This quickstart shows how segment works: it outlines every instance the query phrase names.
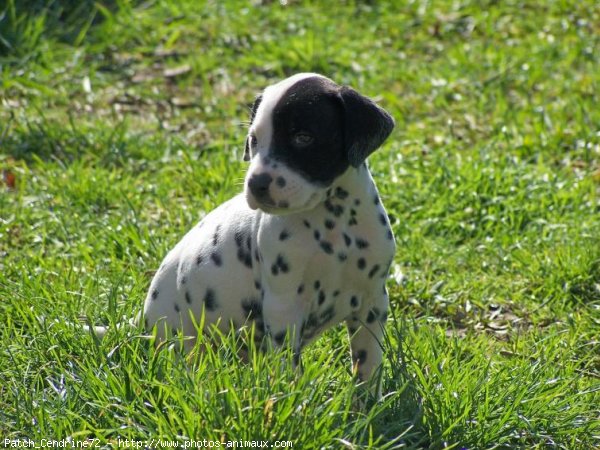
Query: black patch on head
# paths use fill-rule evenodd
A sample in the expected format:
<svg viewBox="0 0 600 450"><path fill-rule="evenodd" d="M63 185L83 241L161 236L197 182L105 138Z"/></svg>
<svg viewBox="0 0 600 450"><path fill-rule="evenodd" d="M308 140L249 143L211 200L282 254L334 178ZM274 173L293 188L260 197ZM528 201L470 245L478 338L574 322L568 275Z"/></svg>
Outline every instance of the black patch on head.
<svg viewBox="0 0 600 450"><path fill-rule="evenodd" d="M320 244L320 246L324 252L328 254L332 254L333 252L333 248L331 243L326 241L321 241Z"/></svg>
<svg viewBox="0 0 600 450"><path fill-rule="evenodd" d="M326 219L324 223L325 227L330 230L331 230L335 227L335 223L334 221L330 219Z"/></svg>
<svg viewBox="0 0 600 450"><path fill-rule="evenodd" d="M191 304L192 302L192 300L191 295L189 291L186 291L185 294L185 299L186 303Z"/></svg>
<svg viewBox="0 0 600 450"><path fill-rule="evenodd" d="M378 318L380 314L380 310L376 307L373 307L369 312L366 319L367 323L372 323Z"/></svg>
<svg viewBox="0 0 600 450"><path fill-rule="evenodd" d="M152 300L156 300L158 298L159 292L157 289L154 289L151 294L151 296Z"/></svg>
<svg viewBox="0 0 600 450"><path fill-rule="evenodd" d="M357 262L357 267L361 270L363 270L366 266L366 260L363 258L359 258Z"/></svg>
<svg viewBox="0 0 600 450"><path fill-rule="evenodd" d="M381 267L377 264L375 264L369 272L368 275L369 278L371 278L377 273L380 268Z"/></svg>
<svg viewBox="0 0 600 450"><path fill-rule="evenodd" d="M281 96L272 113L273 133L269 154L309 181L319 184L328 185L348 168L349 164L346 152L344 138L344 114L343 105L338 93L339 87L327 79L315 76L306 78L295 83Z"/></svg>
<svg viewBox="0 0 600 450"><path fill-rule="evenodd" d="M282 241L286 240L290 237L290 233L286 230L284 230L286 229L282 230L279 236L279 240Z"/></svg>
<svg viewBox="0 0 600 450"><path fill-rule="evenodd" d="M356 246L360 249L364 249L368 247L369 246L369 242L364 239L360 238L356 238Z"/></svg>
<svg viewBox="0 0 600 450"><path fill-rule="evenodd" d="M213 252L211 255L211 259L216 266L221 266L222 264L222 259L221 255L217 252Z"/></svg>
<svg viewBox="0 0 600 450"><path fill-rule="evenodd" d="M217 309L218 305L216 298L215 292L212 288L207 288L205 295L203 300L206 308L209 311L213 311Z"/></svg>

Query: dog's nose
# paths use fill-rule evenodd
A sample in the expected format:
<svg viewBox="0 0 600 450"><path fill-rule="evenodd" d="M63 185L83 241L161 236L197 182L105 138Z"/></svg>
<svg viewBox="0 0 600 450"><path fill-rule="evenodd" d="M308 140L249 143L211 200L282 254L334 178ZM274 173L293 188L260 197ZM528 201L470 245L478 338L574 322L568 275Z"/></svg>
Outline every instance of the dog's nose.
<svg viewBox="0 0 600 450"><path fill-rule="evenodd" d="M269 196L269 186L273 179L270 175L266 173L261 173L263 174L254 175L250 178L248 182L248 186L253 196L258 199L263 199Z"/></svg>

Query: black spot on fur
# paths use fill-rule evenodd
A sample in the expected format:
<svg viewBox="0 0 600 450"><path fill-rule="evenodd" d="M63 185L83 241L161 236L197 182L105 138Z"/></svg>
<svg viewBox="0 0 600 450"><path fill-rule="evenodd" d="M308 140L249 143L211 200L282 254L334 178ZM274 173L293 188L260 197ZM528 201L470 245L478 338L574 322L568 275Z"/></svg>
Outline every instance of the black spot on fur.
<svg viewBox="0 0 600 450"><path fill-rule="evenodd" d="M359 206L361 203L360 199L356 198L355 200L354 198L354 204L355 206Z"/></svg>
<svg viewBox="0 0 600 450"><path fill-rule="evenodd" d="M285 260L283 256L284 255L279 254L277 258L276 263L280 269L283 273L287 273L289 270L289 266L287 262Z"/></svg>
<svg viewBox="0 0 600 450"><path fill-rule="evenodd" d="M279 240L282 241L286 240L290 237L290 233L286 230L284 230L286 229L282 230L279 236Z"/></svg>
<svg viewBox="0 0 600 450"><path fill-rule="evenodd" d="M359 351L354 352L352 356L355 363L362 364L366 363L367 355L367 351L365 350L357 350Z"/></svg>
<svg viewBox="0 0 600 450"><path fill-rule="evenodd" d="M388 317L388 310L384 310L381 314L380 321L385 323Z"/></svg>
<svg viewBox="0 0 600 450"><path fill-rule="evenodd" d="M368 274L369 278L371 278L377 273L380 268L381 267L377 264L375 264L369 272Z"/></svg>
<svg viewBox="0 0 600 450"><path fill-rule="evenodd" d="M244 248L240 247L237 252L237 256L238 260L242 263L248 268L252 268L252 259L251 252L245 251Z"/></svg>
<svg viewBox="0 0 600 450"><path fill-rule="evenodd" d="M335 314L335 310L333 305L331 305L321 313L320 318L320 324L324 324L332 320Z"/></svg>
<svg viewBox="0 0 600 450"><path fill-rule="evenodd" d="M262 316L262 304L257 298L251 297L252 298L242 299L241 304L245 314L245 317L248 319L254 320Z"/></svg>
<svg viewBox="0 0 600 450"><path fill-rule="evenodd" d="M215 231L213 235L213 246L217 246L219 238L220 228L222 226L218 225L217 224Z"/></svg>
<svg viewBox="0 0 600 450"><path fill-rule="evenodd" d="M314 235L313 233L315 240L319 241L321 236L319 231L318 230L314 230Z"/></svg>
<svg viewBox="0 0 600 450"><path fill-rule="evenodd" d="M337 254L339 261L343 262L344 261L347 259L347 255L343 252L341 252Z"/></svg>
<svg viewBox="0 0 600 450"><path fill-rule="evenodd" d="M244 234L243 231L239 230L236 230L234 234L234 239L237 247L242 247L243 242L244 238Z"/></svg>
<svg viewBox="0 0 600 450"><path fill-rule="evenodd" d="M176 312L180 312L180 308L178 304L176 302L174 305L174 309Z"/></svg>
<svg viewBox="0 0 600 450"><path fill-rule="evenodd" d="M278 176L275 181L276 181L277 186L281 187L282 188L286 186L286 180L282 176Z"/></svg>
<svg viewBox="0 0 600 450"><path fill-rule="evenodd" d="M369 242L364 239L360 238L356 238L355 243L356 241L356 246L360 249L364 249L368 247L369 246Z"/></svg>
<svg viewBox="0 0 600 450"><path fill-rule="evenodd" d="M388 240L393 240L393 234L391 229L388 229L386 235Z"/></svg>
<svg viewBox="0 0 600 450"><path fill-rule="evenodd" d="M334 298L335 297L339 296L340 292L339 290L335 290L333 293Z"/></svg>
<svg viewBox="0 0 600 450"><path fill-rule="evenodd" d="M346 246L350 247L349 246L351 245L352 241L351 237L348 234L344 233L343 232L343 236Z"/></svg>
<svg viewBox="0 0 600 450"><path fill-rule="evenodd" d="M276 263L274 263L271 267L271 271L272 275L277 276L279 273L279 269Z"/></svg>
<svg viewBox="0 0 600 450"><path fill-rule="evenodd" d="M205 306L208 311L213 311L217 309L218 305L216 298L216 296L214 290L210 288L207 288L204 298L204 302Z"/></svg>
<svg viewBox="0 0 600 450"><path fill-rule="evenodd" d="M350 326L349 325L348 330L350 335L354 335L357 331L357 328Z"/></svg>
<svg viewBox="0 0 600 450"><path fill-rule="evenodd" d="M152 300L156 300L158 298L159 292L157 289L154 289L151 294L151 296Z"/></svg>
<svg viewBox="0 0 600 450"><path fill-rule="evenodd" d="M297 289L297 293L300 294L302 294L304 290L304 284L300 284Z"/></svg>
<svg viewBox="0 0 600 450"><path fill-rule="evenodd" d="M260 260L260 254L258 250L259 249L255 249L254 256L256 261L259 262Z"/></svg>
<svg viewBox="0 0 600 450"><path fill-rule="evenodd" d="M387 221L386 217L384 213L380 213L379 216L379 220L382 225L387 225Z"/></svg>
<svg viewBox="0 0 600 450"><path fill-rule="evenodd" d="M191 295L189 291L186 291L185 293L185 297L186 303L191 304L192 302L192 300Z"/></svg>
<svg viewBox="0 0 600 450"><path fill-rule="evenodd" d="M260 290L261 289L261 285L260 281L256 280L255 279L254 283L256 290Z"/></svg>
<svg viewBox="0 0 600 450"><path fill-rule="evenodd" d="M357 308L359 306L359 302L357 297L356 296L352 296L350 300L350 303L353 308Z"/></svg>
<svg viewBox="0 0 600 450"><path fill-rule="evenodd" d="M222 259L221 255L217 252L213 252L211 255L211 259L216 266L221 266L222 264Z"/></svg>
<svg viewBox="0 0 600 450"><path fill-rule="evenodd" d="M181 279L181 284L186 284L187 280L187 279L184 275Z"/></svg>
<svg viewBox="0 0 600 450"><path fill-rule="evenodd" d="M275 341L278 345L282 345L285 339L286 333L286 331L282 331L274 335L274 339Z"/></svg>
<svg viewBox="0 0 600 450"><path fill-rule="evenodd" d="M330 230L333 230L331 229L335 228L335 223L334 221L330 219L326 219L324 223L325 227Z"/></svg>
<svg viewBox="0 0 600 450"><path fill-rule="evenodd" d="M333 252L333 248L331 243L326 241L321 241L320 244L320 246L324 252L328 254L332 254Z"/></svg>
<svg viewBox="0 0 600 450"><path fill-rule="evenodd" d="M349 195L347 191L342 188L338 186L337 188L336 186L336 191L335 193L336 197L342 200L346 199L348 196Z"/></svg>
<svg viewBox="0 0 600 450"><path fill-rule="evenodd" d="M348 225L351 226L357 225L358 223L355 217L351 217L348 222Z"/></svg>
<svg viewBox="0 0 600 450"><path fill-rule="evenodd" d="M367 323L372 323L379 317L380 313L379 309L377 307L373 307L369 312L366 319Z"/></svg>
<svg viewBox="0 0 600 450"><path fill-rule="evenodd" d="M357 262L357 267L361 270L363 270L366 266L366 260L363 258L359 258Z"/></svg>
<svg viewBox="0 0 600 450"><path fill-rule="evenodd" d="M337 204L333 204L330 200L326 200L324 203L326 209L336 217L338 217L338 218L342 215L344 211L344 207L341 205Z"/></svg>
<svg viewBox="0 0 600 450"><path fill-rule="evenodd" d="M357 213L355 209L351 209L350 211L350 215L354 217L354 215L355 217Z"/></svg>
<svg viewBox="0 0 600 450"><path fill-rule="evenodd" d="M314 283L314 289L316 290L320 289L321 284L319 280L316 280Z"/></svg>
<svg viewBox="0 0 600 450"><path fill-rule="evenodd" d="M318 296L318 304L321 305L325 302L326 298L324 291L320 290Z"/></svg>
<svg viewBox="0 0 600 450"><path fill-rule="evenodd" d="M374 199L374 203L375 205L379 205L380 201L379 195L375 194Z"/></svg>
<svg viewBox="0 0 600 450"><path fill-rule="evenodd" d="M203 259L202 255L198 255L196 259L196 263L197 265L201 265L203 261Z"/></svg>
<svg viewBox="0 0 600 450"><path fill-rule="evenodd" d="M308 220L303 220L303 223L306 228L311 228L311 226L310 222L306 221Z"/></svg>

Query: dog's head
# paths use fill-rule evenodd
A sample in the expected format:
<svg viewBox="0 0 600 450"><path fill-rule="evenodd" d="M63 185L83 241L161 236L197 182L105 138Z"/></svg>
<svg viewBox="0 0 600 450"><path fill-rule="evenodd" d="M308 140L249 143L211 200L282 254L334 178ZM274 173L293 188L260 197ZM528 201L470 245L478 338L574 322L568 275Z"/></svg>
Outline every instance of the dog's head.
<svg viewBox="0 0 600 450"><path fill-rule="evenodd" d="M351 167L359 167L371 153L381 145L393 129L394 122L390 115L372 101L348 87L338 85L326 77L310 73L295 75L267 88L255 101L243 159L251 162L245 181L245 193L250 209L258 208L271 214L286 214L311 209L324 200L328 187Z"/></svg>

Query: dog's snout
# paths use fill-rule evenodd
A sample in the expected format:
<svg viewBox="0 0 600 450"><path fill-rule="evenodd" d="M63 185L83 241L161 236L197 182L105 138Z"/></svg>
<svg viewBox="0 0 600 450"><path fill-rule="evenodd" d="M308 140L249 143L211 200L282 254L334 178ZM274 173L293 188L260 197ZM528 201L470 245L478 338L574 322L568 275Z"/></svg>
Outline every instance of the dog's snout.
<svg viewBox="0 0 600 450"><path fill-rule="evenodd" d="M250 178L248 182L248 186L252 194L258 199L263 199L269 196L269 187L273 179L268 173L261 173L263 174L254 175Z"/></svg>

